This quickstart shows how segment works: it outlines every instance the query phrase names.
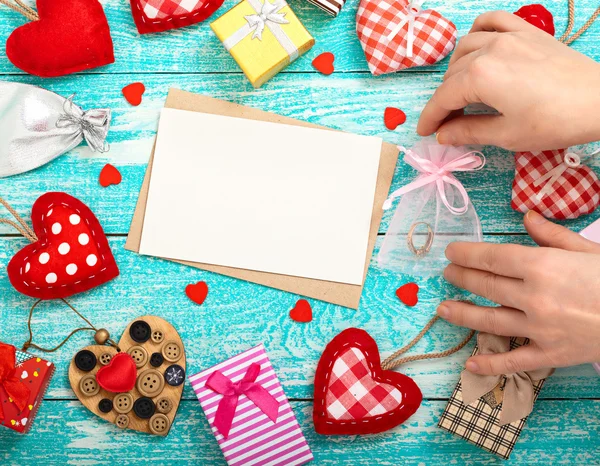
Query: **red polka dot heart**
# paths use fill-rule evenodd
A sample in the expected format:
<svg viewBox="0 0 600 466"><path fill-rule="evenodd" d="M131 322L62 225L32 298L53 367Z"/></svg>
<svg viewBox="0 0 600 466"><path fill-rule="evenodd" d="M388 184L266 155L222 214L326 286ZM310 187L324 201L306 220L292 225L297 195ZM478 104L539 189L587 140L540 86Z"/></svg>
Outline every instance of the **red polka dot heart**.
<svg viewBox="0 0 600 466"><path fill-rule="evenodd" d="M17 253L8 265L8 277L17 291L34 298L47 299L65 298L98 286L118 276L119 272L105 235L99 222L90 209L78 200L64 193L47 193L36 201L32 209L32 222L38 241L27 246Z"/></svg>

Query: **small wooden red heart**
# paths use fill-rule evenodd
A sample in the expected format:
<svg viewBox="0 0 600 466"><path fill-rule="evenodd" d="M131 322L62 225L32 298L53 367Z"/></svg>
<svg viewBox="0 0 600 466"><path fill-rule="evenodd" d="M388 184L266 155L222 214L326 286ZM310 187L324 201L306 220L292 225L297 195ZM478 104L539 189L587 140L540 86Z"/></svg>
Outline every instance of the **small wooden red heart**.
<svg viewBox="0 0 600 466"><path fill-rule="evenodd" d="M331 75L334 71L334 62L335 58L334 54L329 52L325 52L316 57L312 62L313 67L322 74L327 75Z"/></svg>
<svg viewBox="0 0 600 466"><path fill-rule="evenodd" d="M411 307L415 306L418 302L418 298L419 286L414 283L408 283L396 289L396 294L401 301L406 305Z"/></svg>
<svg viewBox="0 0 600 466"><path fill-rule="evenodd" d="M186 286L185 292L189 299L199 305L202 305L206 298L208 293L208 287L206 283L202 281L195 284L190 284Z"/></svg>
<svg viewBox="0 0 600 466"><path fill-rule="evenodd" d="M384 112L384 121L386 128L393 131L400 125L406 122L406 114L401 110L397 108L391 107L387 107Z"/></svg>
<svg viewBox="0 0 600 466"><path fill-rule="evenodd" d="M109 364L99 369L96 375L96 379L99 385L106 390L113 393L124 393L133 390L136 383L137 375L137 367L132 357L127 353L122 352L115 355L111 360Z"/></svg>
<svg viewBox="0 0 600 466"><path fill-rule="evenodd" d="M306 323L312 321L312 309L308 301L301 298L296 304L294 308L290 312L290 318L297 322Z"/></svg>
<svg viewBox="0 0 600 466"><path fill-rule="evenodd" d="M140 82L136 82L126 86L121 90L125 98L131 105L136 106L140 105L142 101L142 96L146 90L144 84Z"/></svg>
<svg viewBox="0 0 600 466"><path fill-rule="evenodd" d="M121 183L122 179L122 175L117 168L110 164L106 164L101 171L99 178L99 182L102 187L107 187L111 185L117 185Z"/></svg>

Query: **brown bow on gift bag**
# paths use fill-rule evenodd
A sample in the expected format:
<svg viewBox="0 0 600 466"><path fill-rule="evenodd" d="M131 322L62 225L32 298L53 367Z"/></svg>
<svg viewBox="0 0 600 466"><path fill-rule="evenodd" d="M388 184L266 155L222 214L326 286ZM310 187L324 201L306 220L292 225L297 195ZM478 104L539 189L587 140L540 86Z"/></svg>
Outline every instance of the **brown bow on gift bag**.
<svg viewBox="0 0 600 466"><path fill-rule="evenodd" d="M534 383L549 377L555 369L539 369L532 371L525 371L502 375L482 375L473 373L466 370L462 372L461 377L463 404L469 405L491 392L504 381L503 389L502 408L499 421L500 426L523 419L531 413L535 398ZM498 354L510 351L510 338L486 333L479 333L477 338L479 354Z"/></svg>

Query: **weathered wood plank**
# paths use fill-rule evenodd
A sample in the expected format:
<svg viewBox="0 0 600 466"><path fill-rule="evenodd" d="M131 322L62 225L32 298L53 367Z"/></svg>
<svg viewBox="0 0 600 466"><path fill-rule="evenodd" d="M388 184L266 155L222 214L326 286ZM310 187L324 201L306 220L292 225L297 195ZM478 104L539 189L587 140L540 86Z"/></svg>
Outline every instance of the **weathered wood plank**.
<svg viewBox="0 0 600 466"><path fill-rule="evenodd" d="M311 403L307 402L291 402L315 458L314 465L343 464L360 465L443 464L451 461L461 465L504 464L597 464L600 406L600 401L561 401L539 400L508 463L438 428L437 422L445 406L446 401L425 401L417 413L405 424L389 432L371 436L325 437L319 436L313 431ZM122 431L114 426L94 418L77 401L45 401L29 434L22 436L0 427L0 460L8 466L27 464L53 465L62 464L91 465L117 464L121 466L145 463L176 465L185 464L226 465L198 402L190 400L182 403L170 435L165 438L152 437L130 431Z"/></svg>
<svg viewBox="0 0 600 466"><path fill-rule="evenodd" d="M117 0L102 0L110 26L115 48L116 63L99 69L89 70L91 74L138 72L148 73L161 72L191 73L232 72L240 74L240 70L212 32L207 22L186 28L158 34L139 35L135 27L128 2ZM323 51L332 51L336 57L335 67L338 72L360 71L368 72L367 65L355 32L355 14L359 0L349 0L338 18L332 19L305 0L291 0L292 7L306 27L317 40L316 46L305 56L298 60L288 68L287 72L307 71L314 72L311 63L312 59ZM483 12L499 9L513 12L524 4L521 0L490 0L479 2L456 0L438 1L430 0L424 6L436 9L455 23L461 37L468 32L475 18ZM0 11L0 44L4 44L11 32L26 21L19 14L2 7ZM600 37L600 26L596 25L572 46L596 59L600 58L600 52L596 46ZM545 6L555 15L557 35L561 35L566 25L567 13L567 2L544 1ZM597 6L595 0L581 0L577 2L577 28L589 17ZM0 74L23 74L15 68L2 52L0 59ZM213 17L218 17L238 2L238 0L227 0L222 8ZM431 71L442 71L448 65L444 62L426 70ZM397 75L396 79L401 80L410 70ZM236 78L240 84L245 80L241 74Z"/></svg>
<svg viewBox="0 0 600 466"><path fill-rule="evenodd" d="M81 146L41 169L15 177L0 180L0 192L22 215L28 215L32 204L38 196L47 191L62 190L78 197L88 204L101 220L107 232L123 234L127 232L154 139L159 113L169 88L173 86L339 129L361 134L380 136L389 142L410 146L418 139L415 130L420 112L441 79L439 75L422 73L405 74L401 85L393 78L373 80L364 74L343 73L330 77L301 74L288 74L257 91L251 91L250 85L239 80L236 75L156 75L143 77L148 89L141 107L130 107L123 98L119 90L126 84L141 77L137 75L81 75L46 81L30 77L10 77L16 81L43 85L64 96L77 92L76 102L85 108L107 106L113 110L114 117L109 139L111 150L106 154L93 154L87 147ZM511 186L514 175L514 165L511 153L495 148L484 148L488 165L480 172L460 175L480 215L484 232L497 233L523 232L522 216L510 209ZM99 172L106 162L114 163L123 173L123 184L103 190L97 182ZM393 133L385 129L382 116L385 106L399 105L407 114L407 122ZM399 162L392 189L408 183L416 173L403 162ZM578 231L600 215L596 213L568 224ZM385 232L392 214L392 210L386 213L380 232ZM590 164L600 171L600 159L596 158ZM0 233L9 233L5 226L0 225Z"/></svg>
<svg viewBox="0 0 600 466"><path fill-rule="evenodd" d="M438 304L445 298L474 298L449 285L441 278L422 279L382 270L372 263L367 279L360 309L356 311L312 300L314 321L305 325L292 322L288 315L298 296L201 271L158 259L139 256L123 249L124 238L113 238L110 242L122 274L114 281L90 292L75 297L69 301L98 327L105 327L118 339L128 323L140 315L157 315L170 321L177 329L186 346L189 372L200 371L263 341L289 396L303 399L312 398L312 381L316 364L326 344L340 331L351 326L367 329L375 339L385 357L414 337L433 315ZM25 240L3 237L0 241L0 294L3 298L0 314L0 340L19 345L27 339L26 318L33 300L18 294L10 285L6 277L5 266L14 253L25 244ZM445 359L413 363L405 366L403 371L416 379L426 398L448 398L475 343L471 342L465 349ZM542 398L600 398L600 385L596 374L590 365L559 370L548 382L541 394ZM81 322L58 301L38 306L33 322L37 345L52 347ZM60 350L48 356L57 366L57 375L47 394L48 398L61 399L73 397L66 375L70 360L79 349L93 343L92 334L85 333L77 336ZM463 338L465 331L441 321L414 349L414 353L436 352L451 347ZM414 279L421 287L419 306L409 309L400 304L395 295L398 286ZM209 285L209 295L205 303L199 307L191 303L184 293L185 285L204 279ZM195 397L188 386L183 395L189 399ZM513 238L491 237L495 241L507 241Z"/></svg>

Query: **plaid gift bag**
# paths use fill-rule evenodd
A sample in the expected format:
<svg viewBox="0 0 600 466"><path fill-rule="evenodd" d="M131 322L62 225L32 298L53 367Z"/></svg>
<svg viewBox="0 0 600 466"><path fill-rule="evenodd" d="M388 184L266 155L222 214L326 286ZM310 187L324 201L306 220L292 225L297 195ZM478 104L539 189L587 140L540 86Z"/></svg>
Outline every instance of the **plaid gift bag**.
<svg viewBox="0 0 600 466"><path fill-rule="evenodd" d="M376 76L418 66L431 65L443 59L454 49L457 37L456 26L433 9L421 10L422 0L361 0L356 16L358 36L372 74Z"/></svg>
<svg viewBox="0 0 600 466"><path fill-rule="evenodd" d="M501 414L503 406L502 398L503 386L499 385L492 391L479 398L476 402L469 405L463 403L463 388L461 382L459 381L438 423L439 427L463 438L471 443L503 458L508 459L514 448L527 420L527 416L515 421L501 425ZM537 398L546 379L532 381L533 391L533 403ZM510 350L527 343L527 339L519 338L510 338ZM479 352L479 345L474 349L473 356Z"/></svg>
<svg viewBox="0 0 600 466"><path fill-rule="evenodd" d="M188 26L205 20L209 17L223 4L224 0L130 0L133 17L138 31L142 34L147 33L158 32Z"/></svg>
<svg viewBox="0 0 600 466"><path fill-rule="evenodd" d="M580 216L592 213L600 203L600 181L592 169L582 164L581 155L565 149L532 153L534 152L519 152L515 154L515 178L513 182L511 206L514 210L525 213L532 209L549 219L574 219Z"/></svg>

